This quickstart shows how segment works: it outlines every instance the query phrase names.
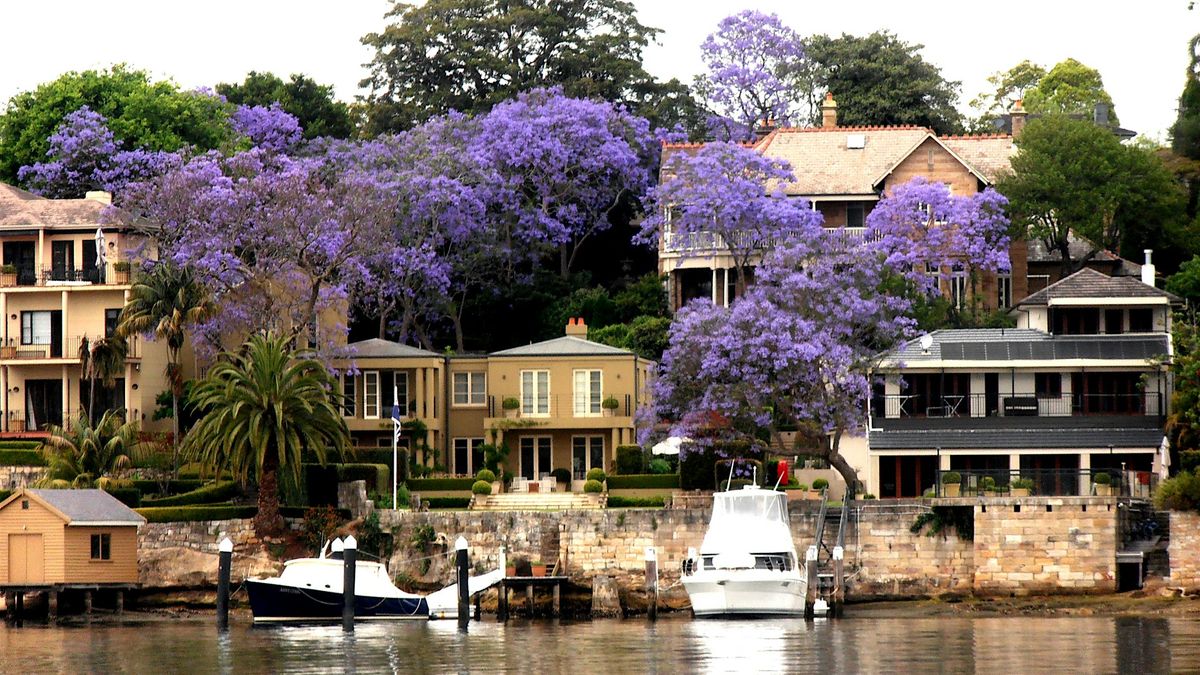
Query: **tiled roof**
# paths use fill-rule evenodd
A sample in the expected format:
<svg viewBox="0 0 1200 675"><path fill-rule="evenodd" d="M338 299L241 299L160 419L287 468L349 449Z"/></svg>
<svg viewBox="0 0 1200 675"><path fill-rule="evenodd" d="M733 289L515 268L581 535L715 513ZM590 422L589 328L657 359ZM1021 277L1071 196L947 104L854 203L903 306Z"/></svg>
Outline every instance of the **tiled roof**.
<svg viewBox="0 0 1200 675"><path fill-rule="evenodd" d="M107 204L91 199L48 199L4 183L0 183L0 228L34 227L45 226L69 226L92 227L101 224L101 214Z"/></svg>
<svg viewBox="0 0 1200 675"><path fill-rule="evenodd" d="M1045 305L1054 299L1067 298L1136 298L1159 297L1168 299L1171 303L1181 303L1181 299L1172 294L1141 282L1140 278L1128 276L1110 276L1090 268L1083 268L1077 272L1023 299L1015 306L1030 305Z"/></svg>
<svg viewBox="0 0 1200 675"><path fill-rule="evenodd" d="M1061 263L1061 254L1057 249L1048 247L1042 239L1032 238L1027 241L1027 261L1035 263ZM1094 247L1089 241L1078 236L1073 233L1068 233L1068 249L1072 260L1078 260L1091 253ZM1126 261L1109 251L1100 248L1091 259L1108 263L1125 262L1123 269L1128 269L1130 274L1140 275L1140 265L1131 261Z"/></svg>
<svg viewBox="0 0 1200 675"><path fill-rule="evenodd" d="M894 351L887 354L889 360L915 365L924 362L967 361L998 361L1109 360L1149 360L1168 354L1167 336L1163 334L1095 335L1072 335L1058 336L1032 329L948 329L931 332L932 344L927 352L921 348L920 338L907 341Z"/></svg>
<svg viewBox="0 0 1200 675"><path fill-rule="evenodd" d="M145 522L144 518L107 492L97 489L65 489L61 490L41 489L27 489L26 492L35 495L51 505L70 519L70 525L107 524L125 523L135 525Z"/></svg>
<svg viewBox="0 0 1200 675"><path fill-rule="evenodd" d="M1053 338L1047 332L1031 329L944 329L931 332L932 343L927 353L920 347L920 338L915 338L904 343L894 350L885 354L889 357L905 362L922 361L928 360L939 361L943 359L943 346L947 344L968 343L995 343L1007 341L1016 342L1047 341Z"/></svg>
<svg viewBox="0 0 1200 675"><path fill-rule="evenodd" d="M376 338L350 343L348 347L352 358L393 358L416 357L437 357L441 354L404 344Z"/></svg>
<svg viewBox="0 0 1200 675"><path fill-rule="evenodd" d="M944 137L940 139L945 146L985 176L993 184L1004 171L1010 168L1010 160L1015 151L1011 136L1003 135L990 135L986 136L956 136Z"/></svg>
<svg viewBox="0 0 1200 675"><path fill-rule="evenodd" d="M574 336L564 336L549 340L490 353L490 356L592 356L633 355L630 351L595 342Z"/></svg>
<svg viewBox="0 0 1200 675"><path fill-rule="evenodd" d="M944 452L959 449L1104 449L1110 445L1115 448L1153 450L1160 446L1164 434L1155 417L1115 417L990 417L960 421L952 419L921 420L896 420L876 419L884 428L870 430L868 442L871 450L931 449L940 447Z"/></svg>

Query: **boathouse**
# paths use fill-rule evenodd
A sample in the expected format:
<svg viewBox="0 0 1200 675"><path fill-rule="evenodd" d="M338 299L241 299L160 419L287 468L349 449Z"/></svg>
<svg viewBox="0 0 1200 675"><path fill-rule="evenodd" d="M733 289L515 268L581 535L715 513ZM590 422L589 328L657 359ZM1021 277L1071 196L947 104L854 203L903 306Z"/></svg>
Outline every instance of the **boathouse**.
<svg viewBox="0 0 1200 675"><path fill-rule="evenodd" d="M118 588L128 588L138 582L137 528L146 520L104 490L94 489L58 490L21 489L0 503L0 589L6 591Z"/></svg>

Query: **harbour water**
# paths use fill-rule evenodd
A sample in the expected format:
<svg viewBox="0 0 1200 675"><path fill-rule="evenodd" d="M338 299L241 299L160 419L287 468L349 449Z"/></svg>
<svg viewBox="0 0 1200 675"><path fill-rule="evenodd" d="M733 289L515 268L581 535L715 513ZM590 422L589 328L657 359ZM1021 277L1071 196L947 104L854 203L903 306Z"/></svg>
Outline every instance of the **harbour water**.
<svg viewBox="0 0 1200 675"><path fill-rule="evenodd" d="M343 634L338 626L252 627L245 621L235 622L228 634L218 636L212 617L135 623L0 629L0 672L194 673L453 672L589 673L757 672L884 673L915 672L992 673L1054 672L1115 673L1200 672L1200 617L1023 617L848 618L837 622L788 620L696 621L680 615L651 624L642 619L582 622L534 621L498 624L486 618L461 635L454 622L361 623L352 635Z"/></svg>

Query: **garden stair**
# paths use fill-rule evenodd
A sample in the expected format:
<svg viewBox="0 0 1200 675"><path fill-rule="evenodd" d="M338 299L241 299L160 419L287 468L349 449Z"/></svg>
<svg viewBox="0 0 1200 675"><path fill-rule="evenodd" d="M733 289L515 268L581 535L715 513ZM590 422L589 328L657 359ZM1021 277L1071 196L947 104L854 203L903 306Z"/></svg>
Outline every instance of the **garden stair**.
<svg viewBox="0 0 1200 675"><path fill-rule="evenodd" d="M507 493L495 495L475 495L470 506L470 510L503 511L518 511L541 510L556 511L601 509L605 507L605 496L580 493L556 492L552 493Z"/></svg>

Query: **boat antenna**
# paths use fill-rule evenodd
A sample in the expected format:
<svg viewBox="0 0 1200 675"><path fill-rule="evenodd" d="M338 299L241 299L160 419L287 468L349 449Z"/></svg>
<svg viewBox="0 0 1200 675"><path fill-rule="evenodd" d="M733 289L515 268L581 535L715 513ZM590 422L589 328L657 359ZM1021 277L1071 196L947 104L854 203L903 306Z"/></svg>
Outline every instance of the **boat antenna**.
<svg viewBox="0 0 1200 675"><path fill-rule="evenodd" d="M728 477L726 490L727 492L730 490L732 478L733 474L734 466L738 458L734 458L730 463L729 477Z"/></svg>

